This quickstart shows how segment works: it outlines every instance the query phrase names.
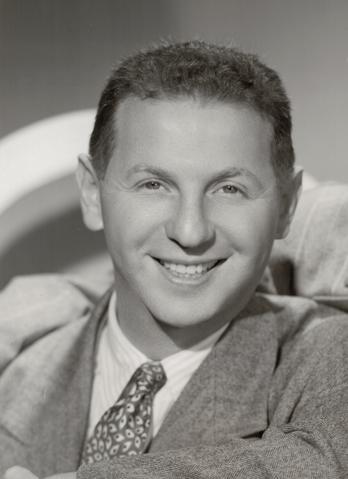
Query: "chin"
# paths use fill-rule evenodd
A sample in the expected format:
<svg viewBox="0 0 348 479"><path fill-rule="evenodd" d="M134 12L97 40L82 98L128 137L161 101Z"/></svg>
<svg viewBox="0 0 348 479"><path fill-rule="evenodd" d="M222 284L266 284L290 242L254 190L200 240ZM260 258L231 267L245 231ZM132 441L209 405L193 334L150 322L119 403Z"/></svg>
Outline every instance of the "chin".
<svg viewBox="0 0 348 479"><path fill-rule="evenodd" d="M179 304L170 303L170 311L168 307L164 308L159 308L152 311L155 317L158 318L159 323L163 325L175 328L192 328L207 325L207 323L215 322L224 315L221 308L211 307L204 307L201 303L199 306L195 304L186 305L184 301Z"/></svg>

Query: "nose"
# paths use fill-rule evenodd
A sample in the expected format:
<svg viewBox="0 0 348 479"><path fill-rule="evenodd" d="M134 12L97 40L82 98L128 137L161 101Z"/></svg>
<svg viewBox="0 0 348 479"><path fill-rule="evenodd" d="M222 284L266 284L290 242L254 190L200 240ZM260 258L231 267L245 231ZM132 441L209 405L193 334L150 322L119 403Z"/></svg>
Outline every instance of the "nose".
<svg viewBox="0 0 348 479"><path fill-rule="evenodd" d="M213 224L207 217L204 207L203 201L193 198L184 200L179 204L166 225L166 233L168 238L180 245L183 249L201 248L208 247L214 240L215 233Z"/></svg>

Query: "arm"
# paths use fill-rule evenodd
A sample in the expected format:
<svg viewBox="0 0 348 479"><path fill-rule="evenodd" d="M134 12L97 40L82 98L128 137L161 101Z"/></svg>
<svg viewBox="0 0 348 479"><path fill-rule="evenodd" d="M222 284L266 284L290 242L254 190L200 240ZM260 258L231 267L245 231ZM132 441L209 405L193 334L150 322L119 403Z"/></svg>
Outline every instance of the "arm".
<svg viewBox="0 0 348 479"><path fill-rule="evenodd" d="M346 455L347 439L338 448L336 442L327 432L329 425L327 421L316 421L315 428L306 423L301 424L296 423L283 428L269 428L261 440L253 443L237 439L221 446L213 447L200 447L182 450L170 451L164 454L151 454L110 462L106 462L87 467L82 467L77 474L78 479L99 479L103 478L132 479L148 477L152 479L180 479L184 478L207 479L219 478L248 479L294 478L309 479L335 479L347 477L348 467ZM342 428L338 434L342 440Z"/></svg>

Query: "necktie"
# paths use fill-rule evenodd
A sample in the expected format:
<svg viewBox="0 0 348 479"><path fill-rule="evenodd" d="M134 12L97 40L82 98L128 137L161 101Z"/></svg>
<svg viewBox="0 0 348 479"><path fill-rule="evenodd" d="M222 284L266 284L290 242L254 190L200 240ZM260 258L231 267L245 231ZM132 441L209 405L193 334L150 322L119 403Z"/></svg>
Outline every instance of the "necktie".
<svg viewBox="0 0 348 479"><path fill-rule="evenodd" d="M82 457L82 464L90 464L115 457L122 457L144 453L151 439L153 400L155 393L166 383L166 375L160 362L148 362L141 365L135 372L127 384L117 402L105 412L95 427L92 436L86 441Z"/></svg>

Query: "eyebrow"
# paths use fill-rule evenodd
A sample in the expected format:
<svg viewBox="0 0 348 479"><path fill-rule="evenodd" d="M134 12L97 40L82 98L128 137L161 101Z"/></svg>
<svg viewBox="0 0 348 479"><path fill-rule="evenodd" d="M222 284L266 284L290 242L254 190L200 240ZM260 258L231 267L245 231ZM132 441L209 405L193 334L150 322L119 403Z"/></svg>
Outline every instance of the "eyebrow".
<svg viewBox="0 0 348 479"><path fill-rule="evenodd" d="M132 167L128 170L126 175L127 177L128 178L134 174L143 172L151 174L151 175L161 177L168 180L172 180L172 175L167 171L159 167L155 167L150 165L141 164L137 164Z"/></svg>
<svg viewBox="0 0 348 479"><path fill-rule="evenodd" d="M256 184L259 188L263 188L264 186L261 182L259 178L252 172L246 168L242 167L230 167L232 168L227 168L223 170L220 172L218 172L214 179L214 181L220 181L225 179L229 177L244 176L245 176L255 182Z"/></svg>
<svg viewBox="0 0 348 479"><path fill-rule="evenodd" d="M264 188L264 186L256 175L252 172L246 168L242 167L231 167L218 172L214 176L212 182L215 182L223 180L229 177L244 176L250 179L260 188ZM149 165L141 164L137 164L130 168L127 172L127 178L134 174L143 172L166 179L169 181L173 181L173 177L168 171L161 168Z"/></svg>

